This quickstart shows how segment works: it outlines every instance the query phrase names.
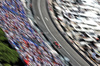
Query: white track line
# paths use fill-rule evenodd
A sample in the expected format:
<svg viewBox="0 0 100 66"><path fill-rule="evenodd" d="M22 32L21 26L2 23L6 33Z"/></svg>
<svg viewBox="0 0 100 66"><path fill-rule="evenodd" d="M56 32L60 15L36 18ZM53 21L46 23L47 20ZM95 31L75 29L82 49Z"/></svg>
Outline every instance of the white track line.
<svg viewBox="0 0 100 66"><path fill-rule="evenodd" d="M52 36L57 42L61 45L60 43L51 32L47 26L44 19L43 18L42 13L40 7L40 0L36 1L38 2L38 9L40 13L41 19L42 19L45 26ZM68 53L70 57L78 64L80 65L78 66L82 66L69 54L69 53L61 46L67 53L67 55Z"/></svg>
<svg viewBox="0 0 100 66"><path fill-rule="evenodd" d="M40 21L40 19L37 15L37 19L39 19Z"/></svg>
<svg viewBox="0 0 100 66"><path fill-rule="evenodd" d="M45 17L45 18L47 21L49 20Z"/></svg>

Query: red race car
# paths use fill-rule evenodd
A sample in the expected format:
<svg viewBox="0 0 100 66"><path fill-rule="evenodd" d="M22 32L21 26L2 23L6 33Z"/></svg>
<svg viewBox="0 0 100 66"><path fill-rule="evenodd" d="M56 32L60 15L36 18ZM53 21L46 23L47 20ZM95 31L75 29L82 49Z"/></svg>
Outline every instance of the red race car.
<svg viewBox="0 0 100 66"><path fill-rule="evenodd" d="M57 48L61 48L61 47L55 40L53 43L55 48L56 45Z"/></svg>

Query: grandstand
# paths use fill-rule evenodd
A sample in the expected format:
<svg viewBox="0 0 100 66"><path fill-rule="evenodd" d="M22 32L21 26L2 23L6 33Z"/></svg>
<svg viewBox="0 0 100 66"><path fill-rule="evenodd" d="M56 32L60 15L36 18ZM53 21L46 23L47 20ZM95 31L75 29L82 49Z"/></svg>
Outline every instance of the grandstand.
<svg viewBox="0 0 100 66"><path fill-rule="evenodd" d="M42 38L40 36L36 30L31 26L27 16L26 15L25 10L21 1L19 0L2 0L0 3L0 27L2 28L6 35L10 43L16 50L19 54L21 58L26 64L28 66L41 66L41 65L45 66L49 65L47 66L61 66L59 65L63 66L64 65L62 61L61 61L59 57L56 56L49 51L49 49Z"/></svg>

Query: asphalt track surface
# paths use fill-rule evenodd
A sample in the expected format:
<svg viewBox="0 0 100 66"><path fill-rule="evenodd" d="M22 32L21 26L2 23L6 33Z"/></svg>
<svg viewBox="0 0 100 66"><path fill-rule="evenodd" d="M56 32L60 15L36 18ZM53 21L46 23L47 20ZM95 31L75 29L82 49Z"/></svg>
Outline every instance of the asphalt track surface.
<svg viewBox="0 0 100 66"><path fill-rule="evenodd" d="M34 13L34 17L37 23L37 24L48 38L49 38L49 39L52 44L55 40L56 41L63 47L60 49L58 49L59 52L70 59L70 64L71 62L72 66L91 66L78 54L77 53L65 40L57 30L53 24L48 14L46 7L47 6L45 1L47 0L34 0L32 1L33 5L32 3L33 7L32 6Z"/></svg>

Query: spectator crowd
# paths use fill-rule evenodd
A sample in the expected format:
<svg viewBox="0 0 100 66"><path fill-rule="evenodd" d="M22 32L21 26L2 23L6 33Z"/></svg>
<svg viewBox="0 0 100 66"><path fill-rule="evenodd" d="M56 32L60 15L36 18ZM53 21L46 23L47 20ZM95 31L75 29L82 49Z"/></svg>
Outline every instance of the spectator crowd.
<svg viewBox="0 0 100 66"><path fill-rule="evenodd" d="M24 9L23 5L20 0L4 0L0 1L0 27L2 28L6 35L8 39L8 40L10 43L16 50L19 54L20 56L26 64L26 65L31 66L64 66L63 63L58 56L56 56L49 51L49 49L44 42L36 30L33 28L32 27L29 22Z"/></svg>

